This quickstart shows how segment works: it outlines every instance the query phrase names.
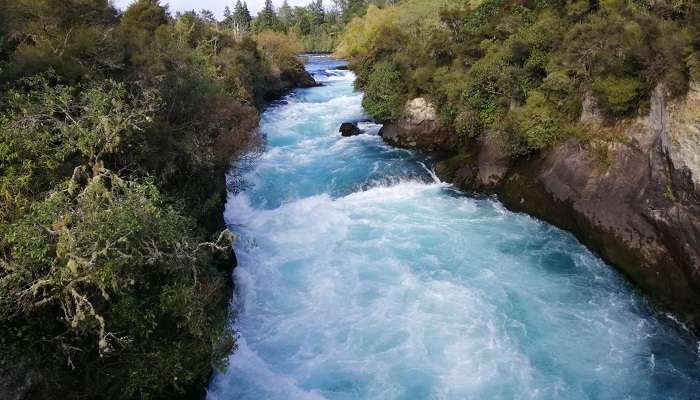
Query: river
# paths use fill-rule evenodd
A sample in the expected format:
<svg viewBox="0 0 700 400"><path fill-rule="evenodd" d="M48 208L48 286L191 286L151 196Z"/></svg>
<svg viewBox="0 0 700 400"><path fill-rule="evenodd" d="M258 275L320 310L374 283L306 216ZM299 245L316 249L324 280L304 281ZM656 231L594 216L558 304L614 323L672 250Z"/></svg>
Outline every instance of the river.
<svg viewBox="0 0 700 400"><path fill-rule="evenodd" d="M324 86L297 90L265 111L260 126L267 139L266 150L242 176L245 187L231 193L226 211L227 223L241 236L236 246L240 266L235 270L238 346L226 371L215 375L209 387L208 400L260 399L700 399L700 342L671 316L653 309L615 270L585 248L573 236L539 220L506 210L495 198L465 195L438 181L430 171L431 159L418 153L387 147L377 135L378 125L360 123L370 134L341 139L338 129L341 122L368 119L361 107L362 94L353 90L353 73L337 69L343 62L312 55L306 67Z"/></svg>

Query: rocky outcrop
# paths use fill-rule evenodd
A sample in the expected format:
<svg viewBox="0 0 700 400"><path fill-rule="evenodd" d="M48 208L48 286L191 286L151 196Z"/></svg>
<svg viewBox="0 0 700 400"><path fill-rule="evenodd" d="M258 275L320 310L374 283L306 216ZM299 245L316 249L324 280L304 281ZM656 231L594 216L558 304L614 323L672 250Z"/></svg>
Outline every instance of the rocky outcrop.
<svg viewBox="0 0 700 400"><path fill-rule="evenodd" d="M621 140L606 142L604 150L605 160L582 143L574 139L528 159L520 159L511 166L496 142L486 138L462 146L459 154L436 165L438 175L465 190L495 192L509 208L531 214L572 232L584 243L622 271L640 288L663 305L683 315L696 329L700 327L700 105L700 86L694 84L685 99L668 103L663 86L659 86L652 95L649 115L614 128L622 133ZM392 142L410 141L420 147L430 150L445 145L446 141L430 126L421 138L418 126L410 129L404 126L392 133L410 132L399 139L392 137ZM584 104L581 121L593 132L602 129L603 118L590 97ZM427 140L434 140L431 145L421 146Z"/></svg>
<svg viewBox="0 0 700 400"><path fill-rule="evenodd" d="M438 120L436 108L427 100L423 98L417 98L407 102L404 112L404 117L395 123L388 123L380 130L379 135L383 137L384 141L395 146L407 148L419 148L423 150L432 151L445 150L449 151L454 149L458 145L457 137L448 129L441 126Z"/></svg>
<svg viewBox="0 0 700 400"><path fill-rule="evenodd" d="M267 87L264 97L266 101L270 102L278 99L296 88L306 88L319 86L311 74L300 65L298 69L291 71L287 71L283 73Z"/></svg>
<svg viewBox="0 0 700 400"><path fill-rule="evenodd" d="M672 118L668 118L668 126L665 127L665 141L664 145L669 149L668 153L674 166L678 169L687 169L690 173L694 188L696 192L700 192L700 118L698 115L700 112L700 83L695 83L690 85L689 91L685 101L670 104L667 113Z"/></svg>
<svg viewBox="0 0 700 400"><path fill-rule="evenodd" d="M472 142L458 155L447 160L437 163L435 167L437 174L444 180L452 183L459 187L471 190L493 192L503 180L509 171L511 161L499 142L490 136L484 136Z"/></svg>
<svg viewBox="0 0 700 400"><path fill-rule="evenodd" d="M343 137L347 137L354 136L358 135L362 133L362 131L356 124L348 122L346 122L341 124L339 131Z"/></svg>

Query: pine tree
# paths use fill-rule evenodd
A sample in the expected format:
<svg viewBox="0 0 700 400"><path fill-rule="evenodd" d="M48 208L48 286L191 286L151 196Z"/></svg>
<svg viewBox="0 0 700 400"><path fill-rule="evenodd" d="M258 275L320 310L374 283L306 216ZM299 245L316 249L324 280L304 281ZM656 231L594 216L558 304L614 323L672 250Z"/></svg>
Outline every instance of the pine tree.
<svg viewBox="0 0 700 400"><path fill-rule="evenodd" d="M278 17L285 28L287 28L292 25L293 11L287 0L284 0L282 5L278 11Z"/></svg>
<svg viewBox="0 0 700 400"><path fill-rule="evenodd" d="M252 22L252 17L250 13L246 2L244 0L242 7L242 19L245 24L247 30L249 30Z"/></svg>
<svg viewBox="0 0 700 400"><path fill-rule="evenodd" d="M245 32L250 30L250 26L251 18L249 13L245 2L243 3L239 0L237 1L234 7L234 11L231 18L230 26L237 32Z"/></svg>
<svg viewBox="0 0 700 400"><path fill-rule="evenodd" d="M323 23L325 18L325 12L323 4L323 0L312 0L308 7L312 15L314 24L319 25Z"/></svg>
<svg viewBox="0 0 700 400"><path fill-rule="evenodd" d="M257 17L254 23L256 32L260 32L266 30L280 30L281 26L279 19L278 19L271 0L266 0L264 8L260 12Z"/></svg>

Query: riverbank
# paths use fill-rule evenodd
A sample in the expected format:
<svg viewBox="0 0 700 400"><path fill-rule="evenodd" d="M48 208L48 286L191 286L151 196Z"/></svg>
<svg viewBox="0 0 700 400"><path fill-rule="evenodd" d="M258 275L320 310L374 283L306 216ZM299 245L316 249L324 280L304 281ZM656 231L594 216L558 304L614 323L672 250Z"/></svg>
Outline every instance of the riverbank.
<svg viewBox="0 0 700 400"><path fill-rule="evenodd" d="M237 340L230 324L230 308L233 234L227 230L222 217L226 194L225 174L232 162L256 149L262 142L258 129L260 111L267 103L299 85L315 84L297 58L298 43L286 35L270 32L244 34L214 20L207 11L172 14L156 1L137 1L121 12L109 2L67 1L58 8L37 2L0 2L0 199L0 373L0 398L171 399L201 397L213 367L219 367Z"/></svg>
<svg viewBox="0 0 700 400"><path fill-rule="evenodd" d="M695 103L696 92L693 88L686 99L669 102L660 91L655 95L649 115L619 126L625 140L595 148L574 139L530 157L513 161L507 157L498 142L485 139L459 142L457 133L440 127L433 106L418 108L407 105L407 116L396 124L389 124L383 129L385 140L395 145L428 151L439 150L458 154L436 166L436 171L441 178L468 192L494 193L512 210L525 212L569 231L590 248L619 269L639 288L662 307L677 313L685 324L697 331L700 306L700 240L699 231L700 211L697 178L692 168L697 168L689 152L676 138L686 136L700 118ZM599 110L584 110L585 115L600 115ZM588 125L588 129L602 129L599 122Z"/></svg>
<svg viewBox="0 0 700 400"><path fill-rule="evenodd" d="M700 323L700 164L697 155L700 151L698 93L700 49L697 30L699 13L696 5L686 4L673 13L662 3L648 4L621 2L561 4L490 0L468 4L447 0L432 9L420 2L407 0L400 6L375 9L348 25L337 54L350 58L353 69L358 75L358 87L367 92L362 105L378 120L386 123L382 133L387 142L408 148L451 153L455 157L436 166L443 178L463 189L479 193L494 193L513 210L527 212L568 230L621 271L648 296L697 331Z"/></svg>

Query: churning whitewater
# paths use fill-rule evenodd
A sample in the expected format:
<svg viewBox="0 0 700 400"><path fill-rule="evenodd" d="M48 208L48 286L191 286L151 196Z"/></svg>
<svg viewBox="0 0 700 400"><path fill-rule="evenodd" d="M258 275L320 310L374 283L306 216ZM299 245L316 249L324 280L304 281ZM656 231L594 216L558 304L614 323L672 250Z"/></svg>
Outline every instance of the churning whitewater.
<svg viewBox="0 0 700 400"><path fill-rule="evenodd" d="M466 196L437 181L430 171L431 160L412 152L388 147L377 135L378 125L360 123L368 134L342 139L337 130L342 122L366 120L361 106L362 94L353 90L353 73L338 69L343 63L314 55L306 67L323 86L298 90L265 112L261 127L267 138L267 150L254 162L254 167L243 175L244 188L231 193L226 212L227 222L241 236L236 246L240 266L235 270L238 346L225 373L217 374L210 383L208 399L700 399L700 343L669 315L654 313L648 305L614 270L584 248L571 235L532 218L505 210L495 199Z"/></svg>

